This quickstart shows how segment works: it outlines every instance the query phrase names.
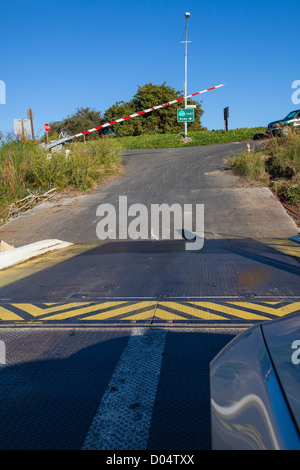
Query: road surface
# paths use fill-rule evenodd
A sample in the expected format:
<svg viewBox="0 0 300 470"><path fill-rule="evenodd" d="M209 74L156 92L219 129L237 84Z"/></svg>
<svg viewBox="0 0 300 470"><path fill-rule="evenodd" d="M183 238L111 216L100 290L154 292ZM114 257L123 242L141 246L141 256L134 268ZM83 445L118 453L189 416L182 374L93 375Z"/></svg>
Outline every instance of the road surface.
<svg viewBox="0 0 300 470"><path fill-rule="evenodd" d="M96 225L99 220L96 216L97 206L107 202L118 208L119 196L126 195L128 199L128 205L138 203L146 205L166 203L170 205L176 203L205 204L205 238L274 238L289 237L298 233L296 225L270 191L265 188L252 188L242 179L228 171L227 162L232 155L246 149L246 142L171 149L127 150L123 160L125 172L121 177L89 193L68 198L59 195L0 228L0 238L15 247L41 240L53 238L75 243L84 243L97 242Z"/></svg>
<svg viewBox="0 0 300 470"><path fill-rule="evenodd" d="M16 247L53 237L74 244L0 272L0 407L1 449L77 449L174 451L185 454L189 451L210 449L209 363L231 339L257 322L268 321L300 310L299 279L300 244L290 239L298 233L296 225L267 188L252 188L225 168L229 156L245 148L245 142L183 149L147 150L127 151L124 160L125 171L121 177L87 194L66 198L59 196L0 228L0 238ZM203 248L197 251L186 251L185 240L98 240L96 232L98 206L103 203L118 204L118 197L127 195L129 204L178 203L205 204L205 238Z"/></svg>

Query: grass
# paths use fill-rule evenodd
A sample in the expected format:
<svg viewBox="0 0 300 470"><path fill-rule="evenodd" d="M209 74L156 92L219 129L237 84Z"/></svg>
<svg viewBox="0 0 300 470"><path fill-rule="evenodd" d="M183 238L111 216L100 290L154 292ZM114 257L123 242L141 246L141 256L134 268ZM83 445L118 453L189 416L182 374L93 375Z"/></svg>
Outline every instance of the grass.
<svg viewBox="0 0 300 470"><path fill-rule="evenodd" d="M231 142L235 141L252 140L255 135L262 134L267 130L263 127L257 127L255 128L248 128L234 129L227 132L223 130L208 131L188 132L188 137L192 138L192 142L186 143L181 141L183 134L178 135L174 134L168 135L159 134L153 135L144 135L129 137L115 138L115 140L119 142L123 148L130 149L155 148L171 148L178 147L195 146Z"/></svg>
<svg viewBox="0 0 300 470"><path fill-rule="evenodd" d="M65 147L70 152L49 152L42 148L39 144L28 141L24 142L14 142L5 143L0 149L0 224L7 220L9 205L27 196L31 192L42 194L53 188L57 188L58 191L68 188L88 189L100 182L109 175L118 173L120 168L120 161L121 149L120 144L109 138L105 138L84 143L72 143Z"/></svg>
<svg viewBox="0 0 300 470"><path fill-rule="evenodd" d="M263 184L268 186L282 201L292 205L296 210L300 211L300 135L292 131L283 137L274 137L268 140L262 149L249 153L243 152L232 159L230 165L234 172L248 180L250 182L256 184Z"/></svg>

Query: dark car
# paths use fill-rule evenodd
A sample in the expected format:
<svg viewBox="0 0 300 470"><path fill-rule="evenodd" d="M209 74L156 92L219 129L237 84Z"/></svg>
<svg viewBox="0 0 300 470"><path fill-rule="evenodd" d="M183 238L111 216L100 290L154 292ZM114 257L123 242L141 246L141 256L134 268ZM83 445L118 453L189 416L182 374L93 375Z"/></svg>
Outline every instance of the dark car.
<svg viewBox="0 0 300 470"><path fill-rule="evenodd" d="M210 364L211 410L211 428L212 450L237 449L300 450L300 314L296 313L274 320L255 325L239 335L222 350Z"/></svg>
<svg viewBox="0 0 300 470"><path fill-rule="evenodd" d="M277 136L283 135L290 129L292 129L296 131L300 131L300 110L297 110L290 112L286 117L280 120L269 123L267 129L267 133L271 135L279 135Z"/></svg>

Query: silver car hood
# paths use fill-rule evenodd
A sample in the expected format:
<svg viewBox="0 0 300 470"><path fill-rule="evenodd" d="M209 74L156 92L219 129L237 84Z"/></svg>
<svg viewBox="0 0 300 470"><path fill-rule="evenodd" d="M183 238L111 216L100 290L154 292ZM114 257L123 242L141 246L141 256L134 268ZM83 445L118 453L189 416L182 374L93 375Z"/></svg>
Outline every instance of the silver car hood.
<svg viewBox="0 0 300 470"><path fill-rule="evenodd" d="M295 313L276 320L262 323L261 327L267 348L284 395L299 432L300 432L300 313Z"/></svg>

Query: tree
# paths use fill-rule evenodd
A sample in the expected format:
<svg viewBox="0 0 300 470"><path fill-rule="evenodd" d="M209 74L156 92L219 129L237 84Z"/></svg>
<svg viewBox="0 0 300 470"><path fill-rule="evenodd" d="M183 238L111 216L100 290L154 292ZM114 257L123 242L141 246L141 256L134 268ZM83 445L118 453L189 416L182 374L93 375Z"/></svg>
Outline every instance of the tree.
<svg viewBox="0 0 300 470"><path fill-rule="evenodd" d="M177 123L177 108L184 108L184 101L151 112L109 127L104 130L107 133L113 134L119 137L126 136L133 136L143 134L155 134L153 133L166 134L183 131L183 123ZM163 104L182 97L182 93L169 86L165 82L161 85L155 85L149 82L143 86L138 86L138 90L131 101L127 102L117 102L104 112L104 122L110 122L115 120L161 104ZM188 103L196 106L194 112L195 118L194 122L188 124L190 131L204 130L199 119L203 113L200 102L189 99Z"/></svg>
<svg viewBox="0 0 300 470"><path fill-rule="evenodd" d="M70 135L76 134L115 120L125 117L143 110L175 100L183 96L181 91L177 91L164 82L161 86L148 83L143 86L138 86L138 90L131 100L127 102L121 101L117 102L105 111L103 118L101 112L87 107L78 108L75 114L68 117L60 121L50 123L50 130L49 135L52 140L59 138L61 132L63 131ZM90 140L97 139L104 134L111 134L118 137L127 136L134 136L144 134L163 134L180 133L183 129L183 123L177 123L177 108L184 108L184 101L181 101L176 104L170 105L132 119L125 120L125 121L85 135L85 140ZM203 130L200 119L203 113L200 101L190 100L187 102L196 106L194 113L195 119L193 123L188 123L188 127L189 131L196 131ZM42 140L46 140L45 134Z"/></svg>
<svg viewBox="0 0 300 470"><path fill-rule="evenodd" d="M104 122L100 112L92 109L88 107L82 107L77 109L77 112L73 115L66 118L61 121L58 121L50 123L50 138L53 137L58 138L61 132L61 131L65 131L68 135L74 135L83 131L96 127L100 126ZM101 130L85 135L85 138L91 140L99 138L99 135L102 134Z"/></svg>
<svg viewBox="0 0 300 470"><path fill-rule="evenodd" d="M128 102L120 101L111 106L104 114L104 122L110 122L125 117L136 112L135 107L133 101ZM137 118L135 119L131 119L103 129L104 133L109 134L113 134L119 137L127 136L132 135L138 135L136 132L136 122L133 121L141 119Z"/></svg>

